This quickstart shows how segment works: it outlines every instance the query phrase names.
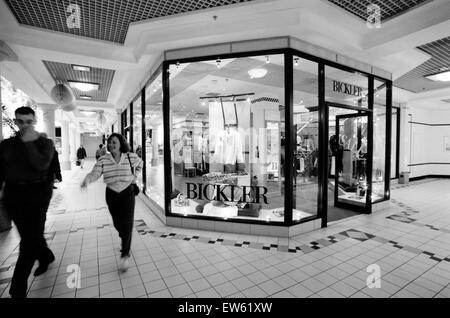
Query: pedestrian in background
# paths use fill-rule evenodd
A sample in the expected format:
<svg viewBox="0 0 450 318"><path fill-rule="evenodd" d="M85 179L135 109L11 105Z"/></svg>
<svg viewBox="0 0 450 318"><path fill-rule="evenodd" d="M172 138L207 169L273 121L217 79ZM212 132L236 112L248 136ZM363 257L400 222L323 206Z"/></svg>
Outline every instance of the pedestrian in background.
<svg viewBox="0 0 450 318"><path fill-rule="evenodd" d="M85 178L81 184L81 188L85 188L89 184L97 180L103 175L103 179L106 184L106 201L108 208L113 220L114 227L118 232L121 239L121 256L119 268L122 272L128 270L132 235L134 220L135 198L134 184L136 183L137 175L142 171L143 161L135 154L130 152L130 147L124 137L118 133L113 133L108 137L107 144L108 153L100 158L95 164L92 170Z"/></svg>
<svg viewBox="0 0 450 318"><path fill-rule="evenodd" d="M103 144L99 144L99 149L96 150L96 160L97 160L102 156L106 154L106 150Z"/></svg>
<svg viewBox="0 0 450 318"><path fill-rule="evenodd" d="M83 145L80 145L80 146L77 151L77 160L78 160L80 164L80 168L83 169L84 161L87 156L85 148L84 149Z"/></svg>

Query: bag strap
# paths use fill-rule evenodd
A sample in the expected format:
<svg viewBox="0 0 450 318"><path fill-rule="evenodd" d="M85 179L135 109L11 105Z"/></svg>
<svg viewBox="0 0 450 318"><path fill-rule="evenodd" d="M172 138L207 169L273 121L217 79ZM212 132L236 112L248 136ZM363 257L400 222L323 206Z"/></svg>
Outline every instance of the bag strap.
<svg viewBox="0 0 450 318"><path fill-rule="evenodd" d="M130 166L132 174L134 175L134 168L132 166L131 161L129 155L129 153L127 153L127 155Z"/></svg>

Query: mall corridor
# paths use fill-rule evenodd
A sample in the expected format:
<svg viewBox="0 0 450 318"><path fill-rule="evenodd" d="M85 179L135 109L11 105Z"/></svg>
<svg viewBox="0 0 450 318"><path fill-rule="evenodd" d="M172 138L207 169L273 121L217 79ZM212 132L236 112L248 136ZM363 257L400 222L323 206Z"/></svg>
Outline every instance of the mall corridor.
<svg viewBox="0 0 450 318"><path fill-rule="evenodd" d="M164 226L141 201L137 201L132 252L132 264L126 273L118 272L119 240L104 202L104 184L99 180L83 192L78 186L93 164L91 160L83 170L78 167L64 172L64 182L55 190L48 213L46 228L46 238L56 257L46 274L38 277L30 276L28 298L92 298L140 297L147 298L244 297L248 298L267 297L450 297L450 196L446 193L450 183L449 179L426 179L405 185L393 185L390 209L369 215L361 215L332 224L327 228L294 237L290 239L171 228ZM8 290L18 253L19 236L14 228L0 234L0 294L2 298L9 297ZM366 270L371 263L378 265L381 273L380 288L369 288L367 281L372 272ZM68 266L72 264L79 265L81 275L80 288L69 288L68 278L72 273Z"/></svg>

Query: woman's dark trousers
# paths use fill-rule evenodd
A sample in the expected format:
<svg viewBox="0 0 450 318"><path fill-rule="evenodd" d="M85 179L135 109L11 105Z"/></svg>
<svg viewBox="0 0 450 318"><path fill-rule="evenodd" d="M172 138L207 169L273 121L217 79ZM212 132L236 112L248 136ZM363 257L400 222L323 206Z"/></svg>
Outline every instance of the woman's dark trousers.
<svg viewBox="0 0 450 318"><path fill-rule="evenodd" d="M115 229L117 230L122 241L121 257L129 256L130 252L134 220L135 198L135 194L131 185L119 193L118 193L106 187L106 202L110 213L112 217Z"/></svg>

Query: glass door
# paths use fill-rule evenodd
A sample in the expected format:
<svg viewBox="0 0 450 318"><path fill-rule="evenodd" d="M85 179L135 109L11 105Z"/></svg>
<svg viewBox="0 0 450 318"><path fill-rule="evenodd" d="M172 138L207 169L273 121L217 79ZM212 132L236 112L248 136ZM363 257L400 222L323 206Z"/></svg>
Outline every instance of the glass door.
<svg viewBox="0 0 450 318"><path fill-rule="evenodd" d="M367 196L369 186L367 176L369 175L368 166L368 126L368 117L367 113L361 111L355 114L336 115L336 130L335 134L337 143L336 159L335 166L336 171L335 175L335 206L338 207L360 212L366 212Z"/></svg>

